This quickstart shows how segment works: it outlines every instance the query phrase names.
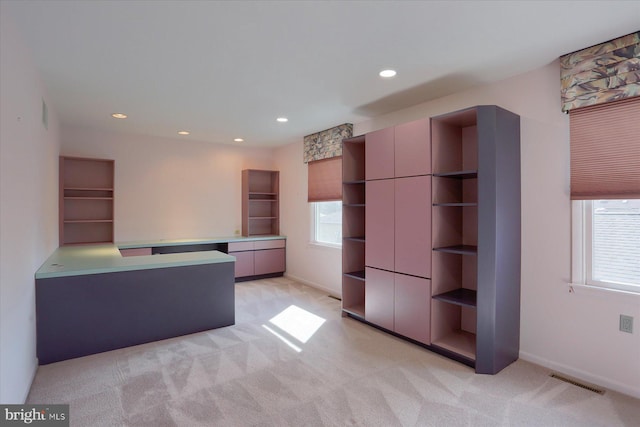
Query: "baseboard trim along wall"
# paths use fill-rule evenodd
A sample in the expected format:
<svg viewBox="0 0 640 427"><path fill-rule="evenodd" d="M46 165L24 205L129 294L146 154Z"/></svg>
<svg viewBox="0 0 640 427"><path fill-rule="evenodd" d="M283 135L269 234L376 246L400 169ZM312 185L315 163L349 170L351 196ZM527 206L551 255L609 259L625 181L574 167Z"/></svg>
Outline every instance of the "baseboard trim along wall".
<svg viewBox="0 0 640 427"><path fill-rule="evenodd" d="M39 364L38 358L37 357L33 359L34 363L32 367L32 371L28 385L26 389L23 393L23 396L20 403L25 404L26 402L28 397L37 372Z"/></svg>
<svg viewBox="0 0 640 427"><path fill-rule="evenodd" d="M608 389L628 395L636 398L640 398L640 388L636 388L599 376L559 363L548 360L526 352L520 351L519 356L521 359L569 376L604 387Z"/></svg>
<svg viewBox="0 0 640 427"><path fill-rule="evenodd" d="M289 274L285 272L283 276L301 283L328 293L331 296L341 299L341 295L336 293L336 291L323 286L318 284L293 275Z"/></svg>

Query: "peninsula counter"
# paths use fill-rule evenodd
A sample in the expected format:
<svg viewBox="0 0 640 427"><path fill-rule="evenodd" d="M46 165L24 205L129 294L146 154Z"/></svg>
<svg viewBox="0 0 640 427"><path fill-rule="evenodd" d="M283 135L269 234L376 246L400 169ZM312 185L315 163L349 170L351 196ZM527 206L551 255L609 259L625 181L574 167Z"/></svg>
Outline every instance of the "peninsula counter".
<svg viewBox="0 0 640 427"><path fill-rule="evenodd" d="M215 250L127 257L123 257L115 243L59 247L35 274L36 294L37 355L40 365L230 325L235 323L234 273L235 257Z"/></svg>

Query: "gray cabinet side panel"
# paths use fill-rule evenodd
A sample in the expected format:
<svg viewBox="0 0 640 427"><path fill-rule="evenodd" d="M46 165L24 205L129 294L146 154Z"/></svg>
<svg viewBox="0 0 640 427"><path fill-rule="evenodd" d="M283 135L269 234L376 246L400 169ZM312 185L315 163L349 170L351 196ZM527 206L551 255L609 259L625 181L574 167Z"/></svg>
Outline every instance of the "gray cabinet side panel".
<svg viewBox="0 0 640 427"><path fill-rule="evenodd" d="M497 226L496 303L495 353L494 369L499 370L519 358L520 305L521 255L521 199L520 120L519 116L497 107L496 116L499 130L496 135L497 155L496 163L497 167Z"/></svg>
<svg viewBox="0 0 640 427"><path fill-rule="evenodd" d="M496 221L497 198L496 191L496 151L495 138L496 130L495 109L491 106L479 106L477 110L478 154L478 238L477 305L476 358L476 373L492 373L494 362L496 298L496 230L497 226Z"/></svg>
<svg viewBox="0 0 640 427"><path fill-rule="evenodd" d="M223 263L54 278L36 280L36 303L37 353L40 364L44 364L211 329L235 324L234 263Z"/></svg>

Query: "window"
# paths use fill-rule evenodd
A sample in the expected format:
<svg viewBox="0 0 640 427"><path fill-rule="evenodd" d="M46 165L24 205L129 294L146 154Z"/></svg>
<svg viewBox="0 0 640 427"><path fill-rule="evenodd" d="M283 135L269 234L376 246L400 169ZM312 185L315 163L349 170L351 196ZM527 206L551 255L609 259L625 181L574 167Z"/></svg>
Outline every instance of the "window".
<svg viewBox="0 0 640 427"><path fill-rule="evenodd" d="M582 234L582 248L577 248L577 254L582 253L582 271L574 272L578 277L582 277L584 284L640 293L640 199L618 200L610 200L592 200L577 202L577 207L583 220L582 230L573 230Z"/></svg>
<svg viewBox="0 0 640 427"><path fill-rule="evenodd" d="M312 241L316 243L341 246L342 242L342 201L330 201L328 202L319 202L311 203L312 219Z"/></svg>

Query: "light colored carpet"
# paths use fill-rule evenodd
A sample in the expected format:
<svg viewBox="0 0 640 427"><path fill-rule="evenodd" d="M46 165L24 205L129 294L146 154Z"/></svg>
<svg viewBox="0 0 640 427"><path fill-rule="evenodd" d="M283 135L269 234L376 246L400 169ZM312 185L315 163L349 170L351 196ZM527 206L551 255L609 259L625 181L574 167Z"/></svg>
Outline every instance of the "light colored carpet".
<svg viewBox="0 0 640 427"><path fill-rule="evenodd" d="M236 283L236 325L219 329L43 366L39 367L27 403L69 403L72 426L394 426L640 426L640 400L610 391L600 395L549 377L549 370L519 360L495 376L476 375L472 369L351 319L340 317L340 302L319 291L285 278Z"/></svg>

